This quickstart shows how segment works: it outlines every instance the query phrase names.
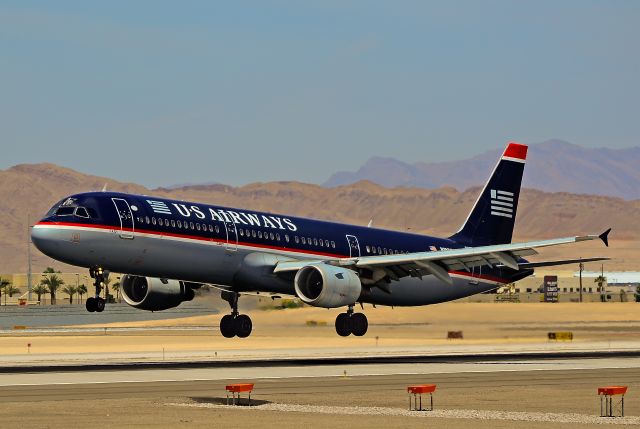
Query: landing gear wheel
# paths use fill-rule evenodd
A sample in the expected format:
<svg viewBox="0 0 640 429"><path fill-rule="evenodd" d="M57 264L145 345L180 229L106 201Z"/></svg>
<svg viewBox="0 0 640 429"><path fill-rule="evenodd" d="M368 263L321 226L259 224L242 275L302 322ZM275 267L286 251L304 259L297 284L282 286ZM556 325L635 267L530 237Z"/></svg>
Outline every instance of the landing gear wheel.
<svg viewBox="0 0 640 429"><path fill-rule="evenodd" d="M352 323L348 313L340 313L336 318L335 325L336 331L339 336L346 337L351 334L351 327Z"/></svg>
<svg viewBox="0 0 640 429"><path fill-rule="evenodd" d="M365 335L368 329L368 321L366 315L362 313L354 313L351 317L351 332L356 336L361 336Z"/></svg>
<svg viewBox="0 0 640 429"><path fill-rule="evenodd" d="M102 298L95 298L95 311L98 312L103 312L105 308L105 300Z"/></svg>
<svg viewBox="0 0 640 429"><path fill-rule="evenodd" d="M222 335L226 338L231 338L236 335L235 324L235 319L230 315L226 315L221 318L220 324L220 330Z"/></svg>
<svg viewBox="0 0 640 429"><path fill-rule="evenodd" d="M251 334L252 330L252 322L249 316L245 315L240 315L236 317L234 322L235 326L236 334L239 338L246 338Z"/></svg>
<svg viewBox="0 0 640 429"><path fill-rule="evenodd" d="M90 297L86 299L85 306L88 312L95 312L97 308L95 298L91 297Z"/></svg>

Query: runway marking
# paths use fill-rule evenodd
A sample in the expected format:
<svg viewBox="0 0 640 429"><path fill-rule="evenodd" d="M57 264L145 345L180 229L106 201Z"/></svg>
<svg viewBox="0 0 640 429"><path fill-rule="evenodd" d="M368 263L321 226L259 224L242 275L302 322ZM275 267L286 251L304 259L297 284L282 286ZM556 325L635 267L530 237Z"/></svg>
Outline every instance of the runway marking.
<svg viewBox="0 0 640 429"><path fill-rule="evenodd" d="M165 379L139 380L120 380L98 381L61 382L43 383L28 383L0 384L0 387L19 387L89 385L128 384L138 384L194 382L207 382L237 380L241 378L256 380L304 379L323 378L345 378L344 373L338 374L298 375L268 376L245 376L205 378ZM568 371L592 370L593 367L574 367L570 368L533 368L485 370L445 371L403 372L375 373L348 373L346 378L369 377L392 376L410 376L440 374L475 374L488 373L523 372ZM597 369L631 369L638 367L622 366L601 366Z"/></svg>
<svg viewBox="0 0 640 429"><path fill-rule="evenodd" d="M263 411L344 415L371 415L428 418L470 419L476 420L527 421L575 424L602 424L635 425L640 424L640 417L633 416L631 417L605 418L597 416L573 413L552 413L476 410L454 409L438 409L426 412L419 412L396 408L374 407L349 407L283 404L271 403L249 407L245 406L231 406L207 403L167 403L166 405L181 407L206 408L221 410L240 410L248 412Z"/></svg>

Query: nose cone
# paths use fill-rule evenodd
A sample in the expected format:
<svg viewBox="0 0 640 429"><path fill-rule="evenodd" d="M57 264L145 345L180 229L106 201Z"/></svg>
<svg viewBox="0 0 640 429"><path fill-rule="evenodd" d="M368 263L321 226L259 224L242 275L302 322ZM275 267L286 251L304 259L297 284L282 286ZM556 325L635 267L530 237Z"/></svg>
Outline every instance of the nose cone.
<svg viewBox="0 0 640 429"><path fill-rule="evenodd" d="M58 241L55 236L57 234L54 230L47 228L41 225L34 225L31 231L31 238L32 242L38 250L47 255L55 258L55 248L58 247Z"/></svg>

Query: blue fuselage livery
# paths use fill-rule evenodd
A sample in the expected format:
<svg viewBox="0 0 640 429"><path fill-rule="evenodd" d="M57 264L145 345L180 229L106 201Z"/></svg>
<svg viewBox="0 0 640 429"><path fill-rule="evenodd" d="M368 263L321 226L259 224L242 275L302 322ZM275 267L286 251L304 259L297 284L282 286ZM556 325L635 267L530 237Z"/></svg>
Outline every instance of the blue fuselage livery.
<svg viewBox="0 0 640 429"><path fill-rule="evenodd" d="M297 296L308 304L326 308L349 307L335 320L338 335L363 335L369 325L363 313L353 313L353 307L357 302L396 306L417 306L447 301L486 291L531 275L534 267L545 263L529 263L522 257L536 253L536 248L595 238L588 236L524 243L511 243L527 147L511 142L503 154L461 229L449 238L439 238L410 233L192 202L113 192L91 192L72 195L57 203L32 229L33 244L44 253L66 263L88 268L95 281L96 294L86 302L88 311L104 311L104 300L100 295L108 272L124 273L121 288L125 302L137 308L155 311L174 307L193 298L193 290L204 284L215 285L231 306L232 313L224 317L220 326L223 335L245 337L251 333L251 319L237 311L238 297L245 292ZM557 265L564 261L553 261L546 265ZM606 234L599 236L606 242Z"/></svg>
<svg viewBox="0 0 640 429"><path fill-rule="evenodd" d="M43 229L46 233L34 232L35 244L46 253L55 253L57 259L69 264L89 267L96 264L93 259L86 259L90 255L100 254L100 265L109 271L236 287L240 291L254 291L250 283L233 283L238 272L228 268L235 266L240 271L246 253L261 252L282 259L305 259L346 258L454 249L464 247L452 240L409 233L246 210L159 198L110 192L92 192L72 195L54 206L80 207L86 209L87 218L62 209L62 214L51 213L38 223L36 231ZM480 267L466 271L454 271L455 275L465 279L478 292L521 278L529 272L507 272L499 268ZM430 299L408 302L400 297L384 294L379 301L372 298L373 303L393 305L419 305L435 302ZM293 286L283 287L281 282L262 282L260 291L293 294ZM43 234L59 234L58 240L50 240L56 247L48 251L47 244L39 237ZM113 239L107 245L109 250L100 251L105 244L100 237ZM164 250L170 244L173 251L169 255Z"/></svg>

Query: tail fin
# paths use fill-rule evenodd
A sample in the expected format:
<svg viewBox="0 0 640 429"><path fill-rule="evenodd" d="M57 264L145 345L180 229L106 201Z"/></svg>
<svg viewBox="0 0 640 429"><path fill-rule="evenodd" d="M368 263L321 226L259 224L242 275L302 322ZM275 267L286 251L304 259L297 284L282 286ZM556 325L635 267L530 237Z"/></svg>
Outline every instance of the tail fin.
<svg viewBox="0 0 640 429"><path fill-rule="evenodd" d="M469 246L504 244L511 242L526 157L528 146L512 142L508 145L495 168L490 178L484 187L467 219L460 230L450 238L462 244Z"/></svg>

